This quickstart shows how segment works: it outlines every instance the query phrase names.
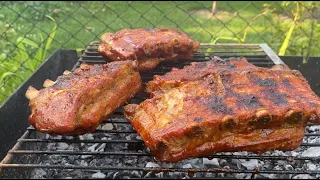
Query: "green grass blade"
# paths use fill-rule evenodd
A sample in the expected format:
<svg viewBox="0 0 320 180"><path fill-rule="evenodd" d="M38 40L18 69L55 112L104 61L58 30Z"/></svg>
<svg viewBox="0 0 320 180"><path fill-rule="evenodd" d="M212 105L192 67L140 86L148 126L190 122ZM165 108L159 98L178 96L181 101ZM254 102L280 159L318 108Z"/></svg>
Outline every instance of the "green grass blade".
<svg viewBox="0 0 320 180"><path fill-rule="evenodd" d="M19 78L19 79L23 81L23 78L20 76L11 72L6 72L2 74L0 80L0 84L1 86L4 82L4 79L7 77L11 76L15 76Z"/></svg>
<svg viewBox="0 0 320 180"><path fill-rule="evenodd" d="M22 42L24 38L25 37L19 37L17 40L17 45L19 49L19 59L15 59L21 62L25 62L28 68L32 71L34 71L34 68L29 56L27 52L25 47Z"/></svg>
<svg viewBox="0 0 320 180"><path fill-rule="evenodd" d="M41 43L36 54L34 58L34 67L37 67L39 63L41 63L43 60L43 47L42 45L43 41L43 37L40 33L39 35L41 42Z"/></svg>
<svg viewBox="0 0 320 180"><path fill-rule="evenodd" d="M39 48L39 45L35 42L27 38L24 38L20 41L31 46L35 48Z"/></svg>
<svg viewBox="0 0 320 180"><path fill-rule="evenodd" d="M279 56L283 56L285 53L289 45L289 42L292 34L295 27L296 22L298 18L299 10L299 2L295 3L297 4L296 13L294 19L294 21L292 23L283 43L280 49L278 54Z"/></svg>
<svg viewBox="0 0 320 180"><path fill-rule="evenodd" d="M54 27L48 38L47 42L45 46L44 52L43 55L45 59L46 55L46 54L53 40L53 39L55 36L57 28L57 25L54 19L50 16L47 15L45 16L54 22Z"/></svg>

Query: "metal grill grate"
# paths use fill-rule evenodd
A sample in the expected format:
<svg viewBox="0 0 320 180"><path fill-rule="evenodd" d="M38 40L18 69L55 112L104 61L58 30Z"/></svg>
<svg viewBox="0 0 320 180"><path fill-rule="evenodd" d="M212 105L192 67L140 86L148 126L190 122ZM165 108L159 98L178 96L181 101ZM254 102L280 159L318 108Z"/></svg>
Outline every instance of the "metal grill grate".
<svg viewBox="0 0 320 180"><path fill-rule="evenodd" d="M215 158L229 162L236 160L257 160L267 163L276 164L280 161L288 164L292 164L293 169L257 168L253 169L234 167L203 167L192 164L192 168L181 167L181 163L174 164L168 163L158 163L161 167L146 167L148 162L155 162L152 156L132 127L127 121L123 114L123 108L121 107L114 112L90 137L78 136L74 137L66 136L50 136L36 131L33 127L29 127L21 138L17 142L0 164L2 175L13 175L6 171L12 172L15 169L34 169L41 168L51 170L47 175L48 178L55 177L54 173L62 174L71 169L79 169L82 171L91 172L96 170L100 170L104 172L127 172L126 176L137 178L138 177L129 172L136 171L140 172L141 177L145 177L146 173L164 173L161 178L172 177L172 173L180 172L185 173L187 178L229 178L241 173L250 173L252 178L257 174L306 174L315 175L320 174L320 169L308 170L304 167L309 161L319 165L320 157L311 157L297 156L284 152L279 155L275 155L269 152L257 155L258 154L250 153L244 155L235 153L218 153L204 158L210 159ZM172 67L182 68L185 65L195 61L205 61L210 59L210 55L219 56L225 58L229 57L242 56L246 57L249 62L261 67L270 67L275 64L279 64L283 63L279 57L265 44L235 45L219 45L201 44L200 48L191 61L185 61L177 63L171 62L163 63L153 70L141 74L144 83L152 79L154 74L163 74L171 70ZM90 63L106 63L104 59L98 54L97 49L99 42L91 42L72 70L78 67L83 62ZM319 133L309 131L311 125L307 125L305 138L298 151L302 151L312 147L320 147L320 142L311 140L320 138ZM137 103L141 102L147 98L147 94L140 92L128 103ZM55 148L62 143L69 148ZM90 163L84 163L82 162L91 157ZM101 158L101 163L94 163L90 164L94 160L98 161ZM54 163L50 160L55 159L59 159ZM97 148L89 149L96 144ZM202 157L193 159L196 160L202 159ZM111 159L107 162L106 158Z"/></svg>

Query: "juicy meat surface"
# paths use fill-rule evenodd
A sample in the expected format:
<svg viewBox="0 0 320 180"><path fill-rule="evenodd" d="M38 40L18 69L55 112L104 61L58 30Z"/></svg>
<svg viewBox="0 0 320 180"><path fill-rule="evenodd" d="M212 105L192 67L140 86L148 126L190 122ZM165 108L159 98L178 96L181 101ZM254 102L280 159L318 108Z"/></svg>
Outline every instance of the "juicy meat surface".
<svg viewBox="0 0 320 180"><path fill-rule="evenodd" d="M137 61L122 61L120 62L114 62L106 64L93 65L83 64L71 74L59 76L53 85L39 91L39 95L29 101L29 105L32 112L29 118L29 123L39 131L51 134L74 135L79 135L94 131L101 122L107 117L117 108L122 105L137 92L141 89L142 84L140 75L137 69Z"/></svg>
<svg viewBox="0 0 320 180"><path fill-rule="evenodd" d="M139 71L145 71L150 70L156 67L161 61L180 60L186 60L191 59L200 46L200 43L193 40L184 33L179 31L175 29L156 28L152 29L127 29L121 30L115 33L106 33L101 36L101 40L102 42L99 46L98 50L100 54L108 58L113 61L132 60L138 60L139 64Z"/></svg>
<svg viewBox="0 0 320 180"><path fill-rule="evenodd" d="M217 61L204 62L187 67L194 72L199 71L200 75L203 69L210 71L207 76L195 78L191 75L188 81L166 89L161 93L156 93L151 99L147 99L139 105L133 104L125 106L125 116L141 137L154 156L165 162L177 162L184 159L209 155L219 152L247 151L260 153L271 150L293 150L299 147L304 136L304 132L307 122L320 123L320 99L311 89L307 82L300 73L289 69L285 66L277 66L271 69L254 67L245 61L232 60L221 63ZM248 65L234 68L231 64L243 63ZM186 73L186 68L170 74ZM162 79L170 79L168 75L163 75ZM179 81L175 75L170 78Z"/></svg>
<svg viewBox="0 0 320 180"><path fill-rule="evenodd" d="M155 93L161 93L168 89L179 86L182 82L183 83L191 81L198 80L213 73L231 71L237 71L245 69L253 69L258 67L248 62L245 57L239 58L234 57L223 60L217 57L213 57L213 59L209 61L201 62L192 62L191 65L186 66L182 69L173 68L172 70L164 75L160 76L161 75L155 75L153 79L147 83L146 91L151 94L151 98Z"/></svg>

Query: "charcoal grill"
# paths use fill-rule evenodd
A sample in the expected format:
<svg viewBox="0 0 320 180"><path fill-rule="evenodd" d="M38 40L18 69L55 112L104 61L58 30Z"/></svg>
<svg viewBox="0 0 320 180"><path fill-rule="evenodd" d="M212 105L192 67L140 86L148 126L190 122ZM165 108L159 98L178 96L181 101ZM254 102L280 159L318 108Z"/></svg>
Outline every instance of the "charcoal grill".
<svg viewBox="0 0 320 180"><path fill-rule="evenodd" d="M303 156L299 153L311 147L319 147L320 133L310 131L311 125L307 126L304 140L300 147L294 152L269 152L258 154L242 152L232 153L217 153L210 156L185 160L178 163L165 163L157 162L152 156L137 133L127 121L123 114L123 107L119 107L93 134L81 136L52 136L38 132L30 125L4 157L0 164L1 177L18 178L29 177L33 173L45 173L44 178L64 178L68 176L82 178L90 176L98 171L104 172L106 178L175 178L179 177L194 178L241 178L245 177L254 178L266 178L273 174L276 178L283 177L289 178L301 174L307 174L316 177L320 177L319 167L311 169L306 167L308 163L319 164L320 157ZM199 50L191 61L171 62L163 63L153 70L141 74L144 83L152 79L154 74L163 74L170 71L172 67L180 68L195 61L207 61L213 55L225 58L239 56L245 56L249 62L261 67L270 67L276 64L283 64L282 60L273 52L267 44L219 44L215 45L202 43ZM99 42L91 42L77 61L71 59L68 63L74 63L72 69L68 66L72 71L82 63L95 64L107 63L97 51ZM271 164L270 169L266 166L248 167L235 165L239 162L253 161L264 164ZM147 94L140 92L129 103L138 103L147 98ZM280 163L289 165L293 168L274 168ZM54 78L61 74L66 69L60 69ZM210 163L213 159L218 160L218 164ZM39 76L42 67L34 74ZM37 83L38 88L44 79ZM28 108L25 102L24 107L26 112ZM29 114L24 112L24 118ZM27 119L20 119L25 123ZM28 84L24 84L25 89ZM42 66L50 66L45 64Z"/></svg>

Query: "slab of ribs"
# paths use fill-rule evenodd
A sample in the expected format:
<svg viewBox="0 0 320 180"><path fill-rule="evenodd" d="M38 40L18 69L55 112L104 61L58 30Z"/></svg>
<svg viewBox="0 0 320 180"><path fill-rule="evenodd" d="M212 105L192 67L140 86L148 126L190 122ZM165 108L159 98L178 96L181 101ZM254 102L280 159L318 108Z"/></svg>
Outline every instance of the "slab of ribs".
<svg viewBox="0 0 320 180"><path fill-rule="evenodd" d="M184 33L175 29L157 28L152 29L148 28L149 29L127 29L121 30L115 33L106 33L101 36L101 43L98 49L101 55L113 61L130 60L138 60L139 64L139 71L141 72L150 70L156 67L160 62L164 61L168 61L187 60L192 58L194 53L199 49L200 43L193 40Z"/></svg>
<svg viewBox="0 0 320 180"><path fill-rule="evenodd" d="M142 85L141 78L137 68L137 61L119 61L106 64L89 65L84 63L72 73L70 72L58 77L56 81L46 80L44 83L44 88L39 91L30 86L25 96L30 99L29 105L32 113L29 117L29 122L38 131L51 134L70 135L81 135L86 133L95 131L99 124L115 110L122 105L137 92L141 89Z"/></svg>
<svg viewBox="0 0 320 180"><path fill-rule="evenodd" d="M311 89L304 77L297 71L291 70L285 65L277 65L270 69L257 67L248 62L243 58L232 58L224 60L216 57L211 61L194 63L181 69L174 69L170 72L162 76L156 76L147 85L147 91L151 94L151 98L146 100L139 105L133 104L125 106L125 113L128 120L134 127L154 156L161 161L168 162L176 162L187 158L204 156L219 152L247 151L260 153L271 150L293 150L299 147L303 139L307 122L320 123L320 99Z"/></svg>

